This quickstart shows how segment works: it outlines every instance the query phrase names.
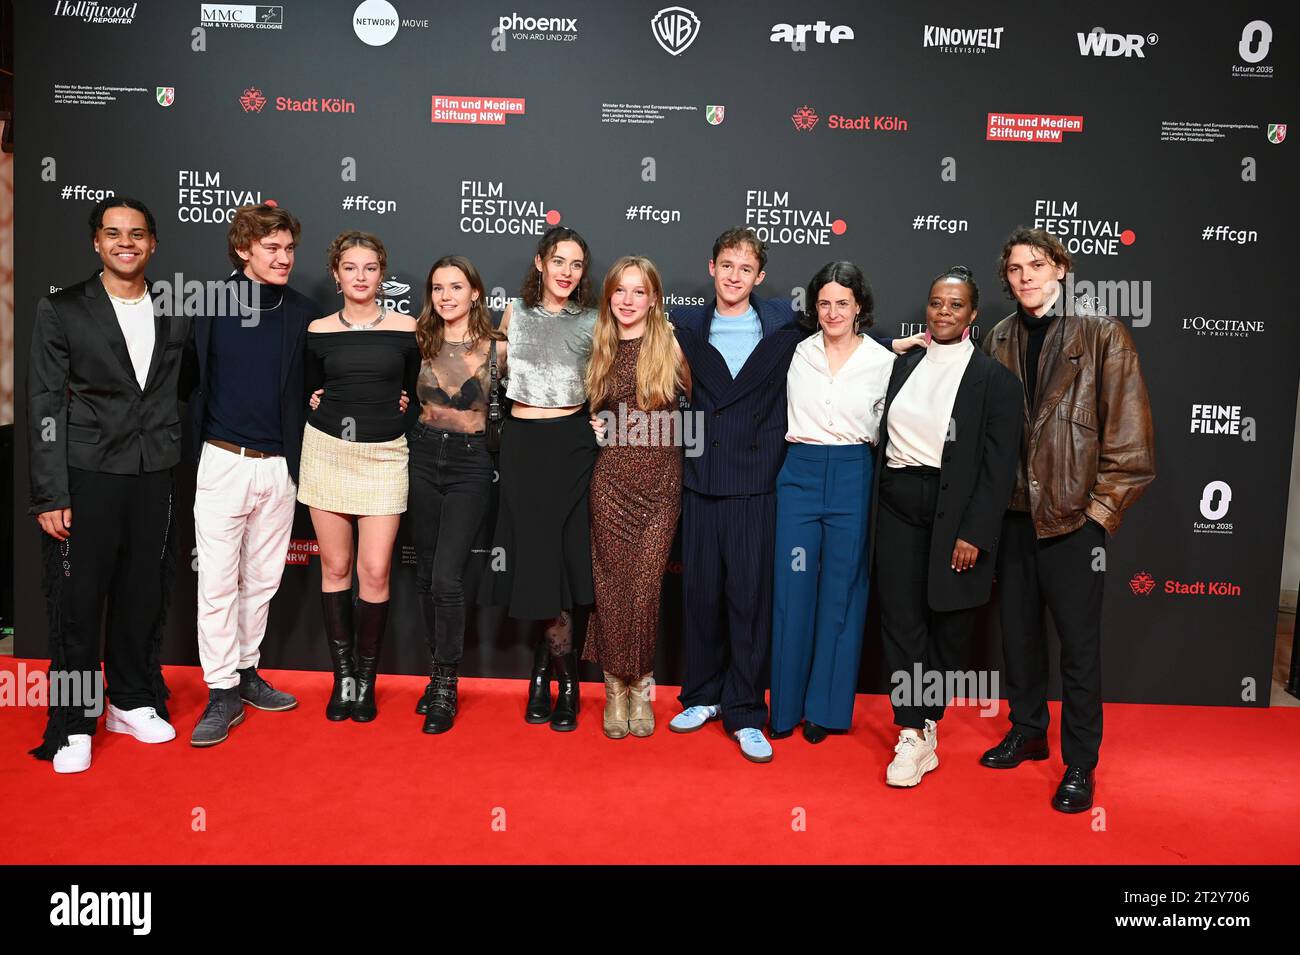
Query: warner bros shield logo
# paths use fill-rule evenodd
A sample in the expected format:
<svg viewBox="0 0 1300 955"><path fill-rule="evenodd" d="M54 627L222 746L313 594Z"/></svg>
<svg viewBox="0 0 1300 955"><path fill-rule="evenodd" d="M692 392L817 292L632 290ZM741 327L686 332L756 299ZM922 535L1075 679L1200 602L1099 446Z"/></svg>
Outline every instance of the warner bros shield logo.
<svg viewBox="0 0 1300 955"><path fill-rule="evenodd" d="M674 56L681 54L691 45L698 35L700 27L699 18L691 11L681 6L671 6L658 11L651 21L652 29L655 39L664 50Z"/></svg>

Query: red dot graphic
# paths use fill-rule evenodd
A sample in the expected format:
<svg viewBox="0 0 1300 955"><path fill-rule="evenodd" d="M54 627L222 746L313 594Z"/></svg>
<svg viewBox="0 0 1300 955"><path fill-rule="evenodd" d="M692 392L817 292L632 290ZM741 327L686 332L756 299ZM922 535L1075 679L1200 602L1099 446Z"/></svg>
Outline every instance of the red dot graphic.
<svg viewBox="0 0 1300 955"><path fill-rule="evenodd" d="M272 199L266 199L264 202L265 205L272 207L276 207L278 204L276 200Z"/></svg>
<svg viewBox="0 0 1300 955"><path fill-rule="evenodd" d="M831 224L831 231L836 235L843 235L847 229L847 223L842 219L836 219Z"/></svg>
<svg viewBox="0 0 1300 955"><path fill-rule="evenodd" d="M1126 229L1121 233L1120 238L1121 243L1127 246L1131 245L1135 242L1136 236L1134 231L1130 229Z"/></svg>
<svg viewBox="0 0 1300 955"><path fill-rule="evenodd" d="M552 209L546 213L546 220L548 224L553 226L558 224L562 218L561 213L557 210Z"/></svg>

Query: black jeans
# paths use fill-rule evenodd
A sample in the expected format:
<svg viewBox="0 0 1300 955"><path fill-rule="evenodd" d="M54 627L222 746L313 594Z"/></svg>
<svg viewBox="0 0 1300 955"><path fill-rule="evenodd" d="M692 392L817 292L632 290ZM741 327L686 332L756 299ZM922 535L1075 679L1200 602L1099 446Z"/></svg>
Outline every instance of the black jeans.
<svg viewBox="0 0 1300 955"><path fill-rule="evenodd" d="M437 663L458 664L463 652L466 617L463 581L466 565L488 507L493 468L484 435L441 430L417 423L408 435L409 459L409 508L417 557L417 586L425 616L431 650Z"/></svg>
<svg viewBox="0 0 1300 955"><path fill-rule="evenodd" d="M1028 513L1006 512L998 561L1005 674L1012 726L1030 737L1045 737L1048 727L1048 654L1043 608L1050 610L1059 635L1062 690L1061 752L1065 764L1093 768L1097 764L1103 724L1101 684L1101 617L1104 577L1098 557L1105 544L1105 531L1090 519L1068 534L1039 540Z"/></svg>

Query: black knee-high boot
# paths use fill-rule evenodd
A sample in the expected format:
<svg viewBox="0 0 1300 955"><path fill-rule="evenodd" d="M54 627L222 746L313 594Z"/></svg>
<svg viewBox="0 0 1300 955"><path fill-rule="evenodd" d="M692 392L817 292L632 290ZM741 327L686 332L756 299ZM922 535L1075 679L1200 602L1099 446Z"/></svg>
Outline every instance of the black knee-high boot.
<svg viewBox="0 0 1300 955"><path fill-rule="evenodd" d="M552 655L552 666L555 672L557 681L557 695L553 714L550 721L551 729L558 731L571 731L577 728L577 716L580 702L579 695L580 685L578 671L578 652L572 649L563 654Z"/></svg>
<svg viewBox="0 0 1300 955"><path fill-rule="evenodd" d="M377 714L375 691L377 667L388 615L389 601L373 603L358 598L356 611L357 625L356 666L357 692L351 715L352 721L367 722L374 720Z"/></svg>
<svg viewBox="0 0 1300 955"><path fill-rule="evenodd" d="M326 718L334 722L350 718L356 694L356 675L354 657L353 598L351 589L334 592L322 592L321 596L324 627L330 654L334 679L332 691L326 709Z"/></svg>

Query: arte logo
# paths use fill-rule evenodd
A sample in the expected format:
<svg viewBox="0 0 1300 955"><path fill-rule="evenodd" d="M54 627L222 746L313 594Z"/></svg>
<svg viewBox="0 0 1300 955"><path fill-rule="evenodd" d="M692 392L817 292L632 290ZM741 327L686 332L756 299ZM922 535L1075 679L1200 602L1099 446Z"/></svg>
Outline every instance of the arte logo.
<svg viewBox="0 0 1300 955"><path fill-rule="evenodd" d="M819 120L819 116L812 107L805 105L795 110L791 117L795 130L804 131L808 131L814 128L817 124Z"/></svg>
<svg viewBox="0 0 1300 955"><path fill-rule="evenodd" d="M684 52L697 38L700 28L700 20L691 10L677 5L660 9L651 20L652 32L659 46L671 55L676 56Z"/></svg>
<svg viewBox="0 0 1300 955"><path fill-rule="evenodd" d="M1287 124L1269 124L1267 134L1269 142L1275 144L1279 144L1285 140L1287 129Z"/></svg>
<svg viewBox="0 0 1300 955"><path fill-rule="evenodd" d="M522 40L571 41L578 37L578 19L574 17L543 17L523 16L516 12L498 17L498 34L508 34L511 39Z"/></svg>
<svg viewBox="0 0 1300 955"><path fill-rule="evenodd" d="M521 98L484 97L433 95L432 100L431 122L438 123L481 125L504 125L508 117L526 114L526 100Z"/></svg>
<svg viewBox="0 0 1300 955"><path fill-rule="evenodd" d="M92 0L56 0L54 15L78 18L87 23L127 25L132 23L139 3L117 6L101 4Z"/></svg>
<svg viewBox="0 0 1300 955"><path fill-rule="evenodd" d="M1154 589L1156 585L1155 579L1146 571L1140 571L1131 578L1129 583L1131 591L1136 595L1143 596L1150 594Z"/></svg>
<svg viewBox="0 0 1300 955"><path fill-rule="evenodd" d="M1273 30L1268 22L1261 20L1252 20L1243 27L1237 46L1238 56L1249 66L1232 65L1232 76L1237 77L1272 78L1274 68L1270 65L1262 65L1262 61L1268 56L1273 38Z"/></svg>
<svg viewBox="0 0 1300 955"><path fill-rule="evenodd" d="M706 121L711 125L719 125L723 123L725 116L725 105L706 105L705 112Z"/></svg>
<svg viewBox="0 0 1300 955"><path fill-rule="evenodd" d="M200 24L205 27L225 27L242 29L283 30L283 6L239 4L213 4L203 3L201 7Z"/></svg>
<svg viewBox="0 0 1300 955"><path fill-rule="evenodd" d="M796 24L776 23L771 29L770 42L795 45L801 48L806 47L809 33L812 33L813 42L820 44L827 43L835 44L855 38L853 29L847 25L830 26L823 20L819 20L814 24Z"/></svg>
<svg viewBox="0 0 1300 955"><path fill-rule="evenodd" d="M503 181L462 180L460 184L460 232L469 234L542 235L549 228L560 223L562 217L559 211L548 207L545 202L534 199L512 199L505 193Z"/></svg>
<svg viewBox="0 0 1300 955"><path fill-rule="evenodd" d="M827 210L800 208L791 206L789 191L772 190L747 190L745 224L769 245L825 246L830 244L832 236L842 236L848 229L844 219L835 217Z"/></svg>
<svg viewBox="0 0 1300 955"><path fill-rule="evenodd" d="M935 48L944 53L968 53L983 54L991 50L999 50L1004 28L957 28L926 25L923 29L923 48Z"/></svg>
<svg viewBox="0 0 1300 955"><path fill-rule="evenodd" d="M174 87L156 87L156 99L159 104L164 107L168 107L173 104L175 97L175 91Z"/></svg>
<svg viewBox="0 0 1300 955"><path fill-rule="evenodd" d="M908 131L908 121L901 116L884 114L851 116L833 113L827 116L825 128L846 130L904 132ZM791 119L796 129L802 132L810 131L818 124L819 116L812 107L805 105L793 112Z"/></svg>
<svg viewBox="0 0 1300 955"><path fill-rule="evenodd" d="M1230 522L1223 521L1229 510L1232 498L1232 489L1225 481L1216 480L1210 482L1204 487L1199 504L1200 513L1206 522L1194 521L1193 532L1199 534L1232 535L1235 526Z"/></svg>
<svg viewBox="0 0 1300 955"><path fill-rule="evenodd" d="M1242 406L1230 406L1200 403L1191 405L1190 433L1208 435L1229 435L1240 436L1243 441L1251 442L1255 441L1255 419L1242 416Z"/></svg>
<svg viewBox="0 0 1300 955"><path fill-rule="evenodd" d="M1115 34L1105 32L1099 27L1088 33L1077 33L1080 55L1089 56L1120 57L1130 57L1145 58L1144 47L1157 45L1159 39L1158 34L1152 33L1146 35L1132 34Z"/></svg>
<svg viewBox="0 0 1300 955"><path fill-rule="evenodd" d="M1034 227L1044 229L1058 238L1071 254L1118 255L1121 246L1131 246L1136 240L1136 233L1131 229L1122 228L1117 220L1104 220L1079 217L1078 200L1036 200L1034 206Z"/></svg>
<svg viewBox="0 0 1300 955"><path fill-rule="evenodd" d="M1214 319L1201 316L1190 317L1182 320L1182 330L1193 331L1197 336L1210 337L1228 337L1247 338L1252 334L1265 332L1265 320Z"/></svg>
<svg viewBox="0 0 1300 955"><path fill-rule="evenodd" d="M397 34L399 27L399 20L396 8L387 0L364 0L353 13L353 29L358 38L364 43L370 46L382 46L391 41Z"/></svg>
<svg viewBox="0 0 1300 955"><path fill-rule="evenodd" d="M249 87L244 90L239 99L239 101L245 112L260 112L266 104L267 100L260 90L255 87Z"/></svg>
<svg viewBox="0 0 1300 955"><path fill-rule="evenodd" d="M409 294L411 287L408 283L401 282L394 276L390 276L381 285L381 294L378 301L388 310L405 315L410 315L410 299Z"/></svg>

